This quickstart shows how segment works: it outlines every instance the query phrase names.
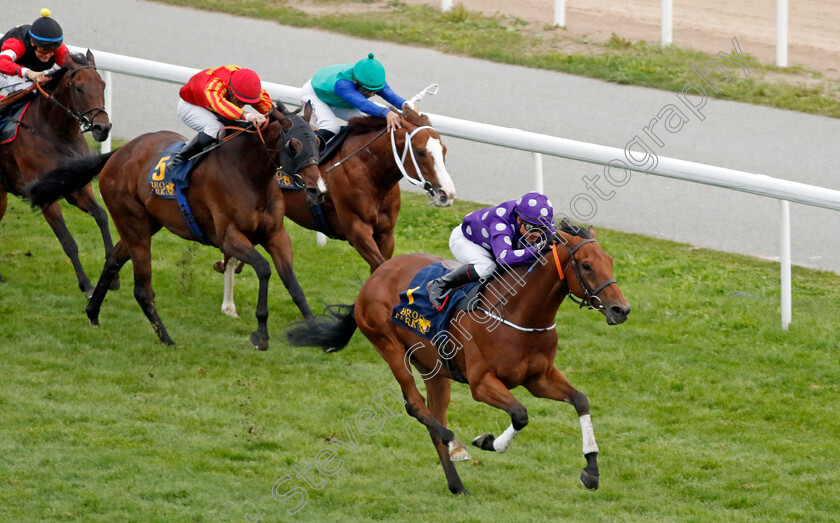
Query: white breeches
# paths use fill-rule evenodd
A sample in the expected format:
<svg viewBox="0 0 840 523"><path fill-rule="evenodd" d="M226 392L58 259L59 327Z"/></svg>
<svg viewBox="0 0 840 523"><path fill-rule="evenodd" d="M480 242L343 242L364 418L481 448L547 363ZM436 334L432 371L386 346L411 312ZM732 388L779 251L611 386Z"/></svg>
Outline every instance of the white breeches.
<svg viewBox="0 0 840 523"><path fill-rule="evenodd" d="M464 264L473 264L479 277L486 278L490 276L495 270L497 266L495 260L490 252L466 238L461 229L461 225L457 225L452 231L449 242L449 246L451 251L458 261Z"/></svg>
<svg viewBox="0 0 840 523"><path fill-rule="evenodd" d="M12 75L6 75L0 74L0 90L4 90L9 94L13 93L26 88L32 85L31 81L27 79Z"/></svg>
<svg viewBox="0 0 840 523"><path fill-rule="evenodd" d="M312 105L312 114L310 122L318 128L328 130L336 134L342 125L341 120L346 122L352 118L362 116L368 116L362 111L355 108L349 108L331 107L319 98L316 94L311 84L311 80L306 83L302 88L301 95L301 105L303 106L308 100Z"/></svg>
<svg viewBox="0 0 840 523"><path fill-rule="evenodd" d="M196 132L202 132L215 139L222 128L223 124L215 113L209 110L189 103L181 99L178 105L178 115L185 124Z"/></svg>

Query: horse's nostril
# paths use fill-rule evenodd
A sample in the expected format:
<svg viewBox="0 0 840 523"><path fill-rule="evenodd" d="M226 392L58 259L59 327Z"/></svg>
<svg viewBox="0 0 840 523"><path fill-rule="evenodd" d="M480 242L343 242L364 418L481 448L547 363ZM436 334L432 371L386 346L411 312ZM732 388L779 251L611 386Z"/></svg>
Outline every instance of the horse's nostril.
<svg viewBox="0 0 840 523"><path fill-rule="evenodd" d="M614 306L612 307L611 307L613 314L617 316L626 316L629 311L629 307L625 308L621 306Z"/></svg>

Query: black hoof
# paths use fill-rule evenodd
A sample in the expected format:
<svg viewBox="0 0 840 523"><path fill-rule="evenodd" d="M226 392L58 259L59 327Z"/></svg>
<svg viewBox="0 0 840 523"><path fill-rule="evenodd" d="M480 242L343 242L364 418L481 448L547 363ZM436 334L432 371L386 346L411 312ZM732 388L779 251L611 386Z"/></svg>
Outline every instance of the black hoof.
<svg viewBox="0 0 840 523"><path fill-rule="evenodd" d="M218 261L213 264L213 268L216 272L224 274L226 269L226 265L223 259Z"/></svg>
<svg viewBox="0 0 840 523"><path fill-rule="evenodd" d="M491 451L495 452L495 448L493 445L495 439L493 435L488 433L481 436L475 438L472 442L472 444L482 449L482 450Z"/></svg>
<svg viewBox="0 0 840 523"><path fill-rule="evenodd" d="M450 489L451 493L456 495L471 496L471 493L462 485L459 487L450 487Z"/></svg>
<svg viewBox="0 0 840 523"><path fill-rule="evenodd" d="M251 334L250 339L252 344L257 350L264 351L268 349L268 339L266 336L265 338L256 331Z"/></svg>
<svg viewBox="0 0 840 523"><path fill-rule="evenodd" d="M109 286L109 290L113 290L114 291L119 290L120 286L120 281L119 277L115 277Z"/></svg>
<svg viewBox="0 0 840 523"><path fill-rule="evenodd" d="M580 480L583 486L589 490L593 491L598 489L599 485L599 475L593 475L589 473L584 469L583 469L580 476Z"/></svg>
<svg viewBox="0 0 840 523"><path fill-rule="evenodd" d="M90 300L92 297L94 293L94 288L92 287L83 291L87 300Z"/></svg>

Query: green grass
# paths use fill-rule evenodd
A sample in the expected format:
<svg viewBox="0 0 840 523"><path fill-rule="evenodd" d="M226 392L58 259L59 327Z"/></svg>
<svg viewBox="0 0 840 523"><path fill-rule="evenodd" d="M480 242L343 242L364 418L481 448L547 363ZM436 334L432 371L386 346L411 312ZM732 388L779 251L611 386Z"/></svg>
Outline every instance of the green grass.
<svg viewBox="0 0 840 523"><path fill-rule="evenodd" d="M397 0L389 2L387 10L378 9L352 14L311 15L295 8L293 3L280 0L157 0L160 2L269 20L285 25L308 28L318 28L368 39L389 41L500 62L563 72L624 84L629 84L680 92L688 83L698 83L699 79L689 66L694 63L701 67L711 60L721 61L733 76L734 80L717 82L721 90L713 96L725 99L840 118L840 84L826 80L819 85L809 84L820 74L797 67L782 68L761 63L747 55L747 62L751 75L747 79L738 67L714 55L675 46L663 48L656 43L631 42L616 34L606 42L586 42L594 52L583 54L568 54L558 51L558 31L551 29L537 33L522 30L528 23L514 17L486 17L458 6L446 14L430 6L408 5ZM755 80L766 73L773 75L784 73L790 78L788 82ZM720 51L732 54L731 45L727 42Z"/></svg>
<svg viewBox="0 0 840 523"><path fill-rule="evenodd" d="M530 423L505 455L473 451L474 459L457 467L472 497L451 496L425 429L403 411L386 421L378 435L365 436L356 431L358 453L337 449L344 467L318 490L307 487L309 502L294 517L283 512L295 502L277 502L271 488L285 474L292 478L279 492L305 485L292 468L308 466L333 435L345 440L345 428L384 386L397 387L389 369L360 333L338 354L285 346L281 331L299 315L275 274L271 281L269 326L272 347L266 353L251 350L247 337L255 327L256 278L249 267L236 279L240 321L219 313L223 279L210 268L218 252L161 232L153 241L153 269L157 307L177 346L161 346L133 298L131 263L121 272L123 288L107 296L98 330L88 326L70 265L42 217L14 198L0 229L0 353L0 521L242 521L244 514L263 514L262 521L626 521L833 521L840 512L840 367L836 321L840 302L840 275L793 268L793 322L789 332L780 331L778 264L602 229L597 238L615 258L615 274L633 309L627 324L608 328L601 315L565 303L557 315L562 337L556 364L589 398L600 449L601 490L586 492L576 480L584 463L578 421L571 406L534 398L521 389L513 392L529 410ZM358 255L342 242L316 247L313 233L292 226L297 273L313 308L352 301L368 271ZM414 195L406 197L397 232L397 252L446 252L447 233L475 204L460 201L452 209L434 209ZM485 431L500 431L509 424L506 414L472 400L466 386L454 384L449 426L465 441ZM64 212L92 279L101 271L102 246L92 219L66 207Z"/></svg>

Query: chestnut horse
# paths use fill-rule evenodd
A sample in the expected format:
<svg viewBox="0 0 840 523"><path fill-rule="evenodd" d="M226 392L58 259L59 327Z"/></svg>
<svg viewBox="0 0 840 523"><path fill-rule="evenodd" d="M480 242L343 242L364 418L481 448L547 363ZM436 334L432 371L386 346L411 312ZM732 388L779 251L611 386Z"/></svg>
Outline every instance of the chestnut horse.
<svg viewBox="0 0 840 523"><path fill-rule="evenodd" d="M343 347L358 327L387 362L402 389L408 413L426 426L440 458L450 491L458 495L467 492L451 460L469 459L469 455L446 425L446 413L450 398L450 378L466 379L474 399L505 411L511 417L511 425L498 438L486 433L472 442L483 450L504 452L518 432L528 423L527 410L509 391L520 384L535 396L573 404L579 417L583 436L583 451L587 464L579 477L583 485L593 491L599 484L597 457L598 449L592 429L588 401L554 365L558 339L554 318L563 299L571 293L604 315L609 325L620 324L626 320L630 307L613 278L612 260L594 239L594 232L563 224L552 242L545 246L531 267L521 265L497 272L489 281L482 294L471 302L473 311L455 313L437 349L432 343L391 321L394 307L400 303L399 293L406 291L414 275L422 268L443 259L433 255L415 254L398 256L381 265L363 286L354 304L343 313L332 312L335 318L297 324L287 332L291 344L338 348ZM415 383L409 361L422 373L428 395L428 407Z"/></svg>
<svg viewBox="0 0 840 523"><path fill-rule="evenodd" d="M89 150L83 132L91 131L94 139L100 142L106 139L112 127L104 108L104 83L96 70L93 55L88 51L86 56L78 55L69 56L65 67L51 74L52 78L39 91L44 94L34 93L17 93L7 96L4 105L9 106L9 102L31 100L28 108L21 119L16 138L11 142L0 146L0 221L4 216L7 205L7 193L21 196L24 187L62 162L87 155ZM80 263L77 245L65 224L59 204L53 201L40 209L73 265L79 287L89 299L94 288ZM93 217L99 227L107 254L113 247L109 229L107 213L96 202L91 186L87 184L66 196L67 201ZM118 279L113 284L118 287Z"/></svg>
<svg viewBox="0 0 840 523"><path fill-rule="evenodd" d="M223 144L211 151L192 173L187 200L196 224L210 244L254 267L260 281L256 314L259 329L251 334L251 343L260 350L268 349L267 317L267 294L271 267L255 248L255 244L262 245L270 255L284 284L305 318L313 316L292 268L292 244L283 224L283 201L275 176L281 165L304 179L309 195L321 197L325 187L317 166L318 152L316 138L306 120L296 113L288 113L281 107L271 112L263 129L229 136ZM185 239L199 240L191 231L176 200L164 199L152 195L149 179L150 170L158 163L164 150L185 138L172 132L161 131L142 135L112 153L69 164L50 173L28 191L33 203L42 204L58 198L74 184L86 183L101 171L100 190L121 238L108 257L92 298L86 309L91 324L97 327L100 308L111 282L128 259L132 259L135 281L135 298L151 323L161 342L174 345L157 313L151 282L151 237L163 227ZM312 109L306 106L305 115L307 121Z"/></svg>
<svg viewBox="0 0 840 523"><path fill-rule="evenodd" d="M320 167L328 189L322 208L333 238L348 241L369 265L371 272L392 256L394 248L394 231L401 202L398 182L404 177L416 185L423 186L434 205L440 207L451 206L455 196L455 189L445 165L446 148L441 142L440 136L431 125L427 116L406 107L402 114L402 128L388 134L385 130L385 119L369 117L351 119L349 134L336 155ZM298 224L312 230L319 230L319 226L308 203L300 191L283 190L286 207L286 216ZM233 294L234 281L233 272L242 266L225 261L214 266L225 273L222 312L237 317Z"/></svg>

